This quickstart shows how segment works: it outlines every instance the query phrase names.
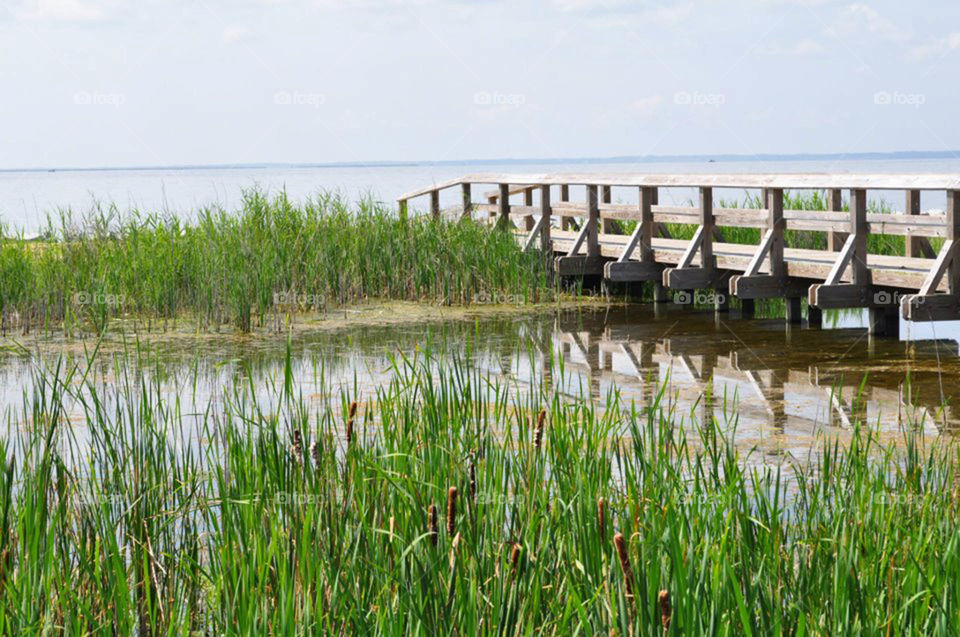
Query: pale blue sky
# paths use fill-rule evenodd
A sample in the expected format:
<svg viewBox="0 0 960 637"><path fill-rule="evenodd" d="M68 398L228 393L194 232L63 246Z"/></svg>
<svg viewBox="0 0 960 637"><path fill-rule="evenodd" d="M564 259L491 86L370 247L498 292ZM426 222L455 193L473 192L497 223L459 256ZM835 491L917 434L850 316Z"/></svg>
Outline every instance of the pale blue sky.
<svg viewBox="0 0 960 637"><path fill-rule="evenodd" d="M627 2L619 0L487 1L467 2L376 0L5 0L0 8L0 168L29 167L482 158L689 154L839 152L960 149L957 82L960 69L960 4L953 2L766 0Z"/></svg>

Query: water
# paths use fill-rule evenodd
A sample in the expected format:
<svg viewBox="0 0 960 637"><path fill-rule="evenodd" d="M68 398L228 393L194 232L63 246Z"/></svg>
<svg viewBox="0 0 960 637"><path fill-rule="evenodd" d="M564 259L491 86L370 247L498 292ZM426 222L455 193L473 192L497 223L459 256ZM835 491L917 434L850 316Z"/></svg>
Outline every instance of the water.
<svg viewBox="0 0 960 637"><path fill-rule="evenodd" d="M651 404L663 383L667 388L661 403L672 409L681 425L690 428L712 416L726 427L736 426L736 442L745 449L760 449L762 458L805 457L822 433L844 436L858 418L866 419L895 443L907 428L933 436L955 432L960 420L954 406L960 364L957 342L904 343L889 339L871 339L861 330L843 329L821 330L786 325L779 319L739 320L736 316L669 308L656 312L649 306L637 305L596 310L552 312L486 319L354 328L337 332L297 336L291 344L294 384L315 409L339 408L339 393L368 402L391 377L391 359L428 348L442 361L464 360L524 393L544 378L569 400L585 392L602 401L613 392L619 392L625 406ZM238 378L247 380L266 404L283 383L286 343L283 339L264 340L240 338L198 342L178 340L155 343L142 364L147 375L158 379L164 395L171 401L179 400L183 413L202 413L209 404L220 405L226 389ZM52 366L60 355L82 361L82 349L73 344L63 350L49 345L32 354L0 352L0 411L16 430L29 425L29 417L21 417L20 406L36 365ZM122 347L113 343L95 360L89 377L102 387L116 387L122 379L113 363L124 358ZM80 408L73 413L74 434L82 442L87 436ZM548 363L563 356L563 370Z"/></svg>
<svg viewBox="0 0 960 637"><path fill-rule="evenodd" d="M529 163L423 164L392 166L218 168L70 171L18 171L0 172L0 223L29 235L44 226L47 214L68 208L78 212L88 210L95 202L116 204L121 210L164 211L189 219L203 206L219 205L229 209L240 205L243 190L256 186L274 193L284 189L292 199L301 199L323 190L336 190L354 199L369 194L391 204L403 192L470 173L485 172L535 173L540 172L637 172L660 173L713 172L960 172L960 159L911 159L849 160L836 159L812 161L625 162ZM661 196L663 205L687 203L695 194L685 189L665 189ZM896 209L903 208L903 194L898 192L886 193L870 191L870 198L885 198ZM945 197L938 193L925 193L921 204L928 209L943 209ZM635 189L614 189L614 199L627 202L635 197ZM453 189L443 194L442 205L455 204L459 193ZM717 191L717 197L742 198L742 192Z"/></svg>

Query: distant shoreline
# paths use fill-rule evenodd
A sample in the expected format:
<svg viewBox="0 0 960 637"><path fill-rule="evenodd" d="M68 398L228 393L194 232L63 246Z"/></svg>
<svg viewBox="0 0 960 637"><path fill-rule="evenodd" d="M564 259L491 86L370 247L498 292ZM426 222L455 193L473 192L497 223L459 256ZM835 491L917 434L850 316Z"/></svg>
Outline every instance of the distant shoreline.
<svg viewBox="0 0 960 637"><path fill-rule="evenodd" d="M317 169L440 166L477 165L524 165L665 163L783 161L844 161L891 160L960 159L960 150L948 151L906 151L838 153L758 154L675 155L618 156L606 157L528 158L512 158L448 160L370 161L313 163L289 163L275 162L228 164L162 165L87 167L0 168L0 174L20 173L69 172L101 172L226 170L273 169Z"/></svg>

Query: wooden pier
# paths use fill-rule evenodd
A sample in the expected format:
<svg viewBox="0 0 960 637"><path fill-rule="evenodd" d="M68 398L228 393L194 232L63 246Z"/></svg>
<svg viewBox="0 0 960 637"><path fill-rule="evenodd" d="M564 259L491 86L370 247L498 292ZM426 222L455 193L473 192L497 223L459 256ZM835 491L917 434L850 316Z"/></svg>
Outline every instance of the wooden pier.
<svg viewBox="0 0 960 637"><path fill-rule="evenodd" d="M565 277L599 277L616 283L654 282L658 301L665 300L671 289L691 298L694 290L713 290L718 310L725 310L727 295L739 299L745 312L751 312L755 299L784 298L787 303L787 321L800 322L801 298L808 299L810 323L819 323L822 309L869 308L871 333L896 334L899 314L911 321L960 320L960 258L956 258L960 236L960 175L944 174L472 174L404 194L397 200L403 214L413 198L428 197L430 214L482 219L514 233L525 249L538 249L553 259L556 274ZM826 197L828 211L785 209L784 191L823 191ZM890 214L867 212L867 193L876 190L904 192L904 209ZM789 248L783 243L786 229L826 234L825 250ZM869 235L905 236L905 251L901 257L868 253ZM715 205L716 191L728 191L733 198L751 192L761 195L765 208L726 208ZM659 205L659 195L664 188L692 189L698 194L695 206ZM756 245L724 241L724 228L759 228L761 239ZM922 210L921 192L938 191L947 195L943 211ZM682 240L670 236L669 223L696 226L692 239ZM458 205L441 210L440 193L447 189L459 189ZM636 194L636 203L614 203L614 193L631 188ZM474 201L474 186L493 189L481 191L482 201ZM635 222L629 234L623 222Z"/></svg>

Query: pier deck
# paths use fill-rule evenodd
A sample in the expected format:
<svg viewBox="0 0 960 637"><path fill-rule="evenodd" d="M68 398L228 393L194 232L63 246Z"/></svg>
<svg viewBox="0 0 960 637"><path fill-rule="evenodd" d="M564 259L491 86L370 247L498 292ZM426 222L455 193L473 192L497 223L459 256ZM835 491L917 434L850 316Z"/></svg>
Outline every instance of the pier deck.
<svg viewBox="0 0 960 637"><path fill-rule="evenodd" d="M811 321L819 320L819 310L835 308L870 308L870 330L876 333L896 332L896 312L913 321L960 320L960 182L960 175L948 174L571 174L484 174L469 175L407 193L398 198L400 210L405 213L411 199L428 196L430 213L484 220L514 233L525 249L538 249L554 259L555 272L562 277L600 277L613 282L654 282L659 299L669 290L711 289L739 299L748 308L755 299L786 298L788 320L800 321L800 298L808 299ZM904 209L890 213L868 213L867 194L871 190L898 190L904 192ZM786 190L823 191L827 210L792 210L784 208ZM786 248L783 233L788 230L826 234L826 250ZM867 240L870 235L904 236L903 255L869 254ZM716 191L727 190L735 197L747 192L759 196L763 208L726 208L715 205ZM693 188L698 202L692 206L659 205L661 188ZM725 241L723 228L756 228L761 232L758 245ZM932 211L921 208L921 192L938 191L946 196L944 209ZM441 210L441 190L459 189L458 205ZM670 224L682 224L695 228L691 239L672 238ZM614 190L632 189L637 203L613 203ZM478 203L473 198L474 186L491 187Z"/></svg>

